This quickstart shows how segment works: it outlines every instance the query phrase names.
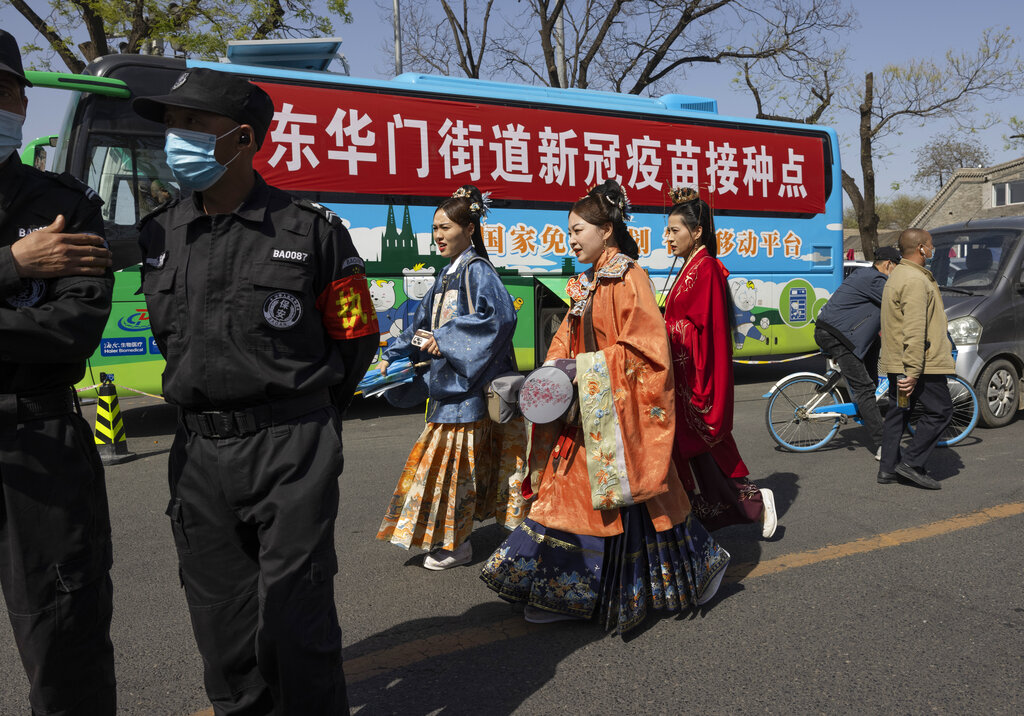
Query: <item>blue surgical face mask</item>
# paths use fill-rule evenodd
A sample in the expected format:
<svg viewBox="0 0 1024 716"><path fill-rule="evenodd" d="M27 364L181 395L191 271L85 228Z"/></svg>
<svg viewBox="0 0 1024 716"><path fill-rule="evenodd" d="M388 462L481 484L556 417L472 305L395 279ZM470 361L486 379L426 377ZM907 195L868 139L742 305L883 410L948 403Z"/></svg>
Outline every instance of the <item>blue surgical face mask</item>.
<svg viewBox="0 0 1024 716"><path fill-rule="evenodd" d="M208 133L179 129L167 129L165 135L165 152L169 168L183 190L204 191L217 182L226 170L227 164L221 165L215 158L216 141L236 131L241 127L236 127L219 136ZM228 164L239 156L237 152Z"/></svg>
<svg viewBox="0 0 1024 716"><path fill-rule="evenodd" d="M22 128L26 117L22 115L0 109L0 162L4 162L22 146Z"/></svg>

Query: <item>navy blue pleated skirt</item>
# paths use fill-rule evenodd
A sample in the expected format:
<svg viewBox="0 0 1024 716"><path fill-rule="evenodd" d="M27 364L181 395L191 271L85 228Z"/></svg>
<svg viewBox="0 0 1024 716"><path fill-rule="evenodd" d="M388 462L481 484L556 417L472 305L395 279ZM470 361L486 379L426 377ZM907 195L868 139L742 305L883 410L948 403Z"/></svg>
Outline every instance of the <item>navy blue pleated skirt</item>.
<svg viewBox="0 0 1024 716"><path fill-rule="evenodd" d="M677 612L693 607L728 564L729 556L692 514L682 523L662 532L656 531L645 506L641 504L621 509L624 533L611 537L579 535L545 527L529 518L514 531L485 563L481 576L484 582L502 598L512 602L522 602L540 609L583 619L599 617L610 632L624 634L644 621L649 608Z"/></svg>

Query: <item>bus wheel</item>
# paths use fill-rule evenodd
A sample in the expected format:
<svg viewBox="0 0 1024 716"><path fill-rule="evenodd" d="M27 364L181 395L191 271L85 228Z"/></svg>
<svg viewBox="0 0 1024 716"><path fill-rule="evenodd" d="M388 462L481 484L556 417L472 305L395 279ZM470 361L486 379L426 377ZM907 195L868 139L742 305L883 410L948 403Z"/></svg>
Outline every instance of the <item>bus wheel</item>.
<svg viewBox="0 0 1024 716"><path fill-rule="evenodd" d="M977 380L975 389L978 399L981 423L990 428L1000 427L1010 422L1016 413L1019 402L1018 386L1020 377L1014 365L1007 360L1001 359L992 362L984 369Z"/></svg>

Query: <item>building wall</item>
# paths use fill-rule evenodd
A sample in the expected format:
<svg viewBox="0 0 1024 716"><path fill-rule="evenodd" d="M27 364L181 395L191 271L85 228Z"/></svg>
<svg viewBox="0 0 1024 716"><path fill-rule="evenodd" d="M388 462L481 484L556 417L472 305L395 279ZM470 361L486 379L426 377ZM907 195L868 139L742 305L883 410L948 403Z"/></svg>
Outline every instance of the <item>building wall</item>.
<svg viewBox="0 0 1024 716"><path fill-rule="evenodd" d="M993 207L993 184L1024 179L1024 158L987 168L958 170L950 180L915 220L914 225L923 228L930 229L948 224L963 222L974 219L1024 215L1024 204L1007 205L999 207Z"/></svg>

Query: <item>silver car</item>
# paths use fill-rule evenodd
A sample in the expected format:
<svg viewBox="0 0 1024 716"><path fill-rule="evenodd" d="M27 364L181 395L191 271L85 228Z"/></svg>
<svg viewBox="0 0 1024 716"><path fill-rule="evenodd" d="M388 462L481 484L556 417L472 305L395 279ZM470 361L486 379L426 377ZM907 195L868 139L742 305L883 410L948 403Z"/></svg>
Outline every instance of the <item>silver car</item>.
<svg viewBox="0 0 1024 716"><path fill-rule="evenodd" d="M931 230L935 251L928 264L942 291L950 334L958 350L956 369L958 375L973 385L979 401L979 420L988 427L998 427L1010 422L1022 406L1021 378L1024 373L1024 226L1024 217L1008 217L948 225Z"/></svg>

